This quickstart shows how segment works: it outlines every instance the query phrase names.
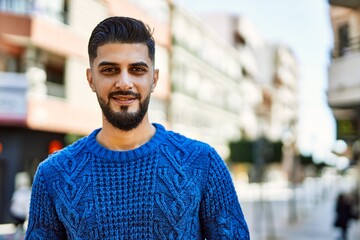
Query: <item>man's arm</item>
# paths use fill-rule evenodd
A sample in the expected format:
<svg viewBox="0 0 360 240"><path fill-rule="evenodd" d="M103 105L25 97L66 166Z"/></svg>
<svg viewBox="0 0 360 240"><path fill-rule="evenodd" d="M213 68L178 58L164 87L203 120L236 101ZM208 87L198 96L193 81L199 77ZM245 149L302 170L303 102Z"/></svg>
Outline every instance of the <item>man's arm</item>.
<svg viewBox="0 0 360 240"><path fill-rule="evenodd" d="M65 230L63 226L59 220L54 207L53 203L50 198L45 180L41 170L41 165L38 169L33 182L31 198L29 219L28 228L26 233L25 240L40 239L67 239Z"/></svg>
<svg viewBox="0 0 360 240"><path fill-rule="evenodd" d="M249 240L250 239L248 227L241 209L233 183L231 176L224 162L217 153L214 151L210 153L210 162L207 186L205 190L201 204L201 226L204 237L208 240L215 239Z"/></svg>

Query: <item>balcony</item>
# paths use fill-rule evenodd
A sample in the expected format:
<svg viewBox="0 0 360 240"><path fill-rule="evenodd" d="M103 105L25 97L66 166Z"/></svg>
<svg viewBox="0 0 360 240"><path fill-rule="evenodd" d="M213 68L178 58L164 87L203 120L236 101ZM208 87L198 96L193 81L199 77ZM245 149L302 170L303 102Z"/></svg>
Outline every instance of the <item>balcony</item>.
<svg viewBox="0 0 360 240"><path fill-rule="evenodd" d="M29 15L17 14L10 12L5 12L0 9L0 47L22 48L26 48L30 46L36 47L58 55L66 57L68 56L81 58L87 61L87 40L67 25L54 21L43 15Z"/></svg>
<svg viewBox="0 0 360 240"><path fill-rule="evenodd" d="M332 51L332 62L329 68L329 76L328 99L330 106L335 107L347 107L359 104L360 102L360 68L358 67L360 64L360 37L354 37L352 38L345 38L340 41L336 42L333 50Z"/></svg>
<svg viewBox="0 0 360 240"><path fill-rule="evenodd" d="M329 4L334 6L338 6L343 7L355 9L360 7L360 1L358 0L329 0Z"/></svg>
<svg viewBox="0 0 360 240"><path fill-rule="evenodd" d="M343 57L334 59L330 66L329 71L329 78L328 101L331 107L343 107L352 106L360 103L360 68L357 66L360 66L360 51L348 51Z"/></svg>
<svg viewBox="0 0 360 240"><path fill-rule="evenodd" d="M40 86L34 86L26 73L0 72L0 126L25 126L31 129L44 131L67 133L71 132L76 134L85 135L101 125L101 115L98 108L85 108L72 103L61 98L47 95ZM46 84L48 94L50 90L55 95L59 95L63 94L63 89L57 85L52 83Z"/></svg>
<svg viewBox="0 0 360 240"><path fill-rule="evenodd" d="M27 110L26 93L28 86L27 80L25 74L14 73L0 72L0 124L25 124L27 114Z"/></svg>
<svg viewBox="0 0 360 240"><path fill-rule="evenodd" d="M6 12L18 14L31 15L38 14L52 18L57 20L63 23L68 23L67 16L67 1L61 0L42 1L38 0L22 0L8 1L4 1L0 1L0 12Z"/></svg>

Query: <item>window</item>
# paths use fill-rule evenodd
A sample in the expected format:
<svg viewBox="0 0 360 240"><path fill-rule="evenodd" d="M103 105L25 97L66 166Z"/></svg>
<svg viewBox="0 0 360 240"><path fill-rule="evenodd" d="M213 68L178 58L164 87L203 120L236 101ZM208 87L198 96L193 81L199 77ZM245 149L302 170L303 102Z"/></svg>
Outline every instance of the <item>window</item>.
<svg viewBox="0 0 360 240"><path fill-rule="evenodd" d="M0 53L0 72L19 72L19 58L15 56Z"/></svg>
<svg viewBox="0 0 360 240"><path fill-rule="evenodd" d="M47 87L48 95L53 96L64 98L65 96L65 59L59 56L53 55L48 53L44 65L47 77L46 82Z"/></svg>
<svg viewBox="0 0 360 240"><path fill-rule="evenodd" d="M349 28L348 24L343 24L345 25L340 26L338 31L339 35L339 55L342 56L347 52L350 46L349 43Z"/></svg>

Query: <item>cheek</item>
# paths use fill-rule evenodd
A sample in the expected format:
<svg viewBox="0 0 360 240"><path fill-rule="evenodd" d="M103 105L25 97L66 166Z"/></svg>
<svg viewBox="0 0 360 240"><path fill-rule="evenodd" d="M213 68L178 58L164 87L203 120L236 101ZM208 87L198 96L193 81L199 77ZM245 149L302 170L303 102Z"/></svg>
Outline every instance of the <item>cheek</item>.
<svg viewBox="0 0 360 240"><path fill-rule="evenodd" d="M103 89L98 87L99 86L96 86L95 91L96 96L99 101L101 100L102 102L106 104L108 101L108 92L104 91Z"/></svg>
<svg viewBox="0 0 360 240"><path fill-rule="evenodd" d="M102 96L107 95L111 92L112 88L112 84L111 86L110 82L103 81L101 82L96 82L96 84L94 84L94 88L97 93Z"/></svg>
<svg viewBox="0 0 360 240"><path fill-rule="evenodd" d="M107 91L101 90L103 91L98 91L98 93L97 93L102 99L107 101L109 97L109 92Z"/></svg>

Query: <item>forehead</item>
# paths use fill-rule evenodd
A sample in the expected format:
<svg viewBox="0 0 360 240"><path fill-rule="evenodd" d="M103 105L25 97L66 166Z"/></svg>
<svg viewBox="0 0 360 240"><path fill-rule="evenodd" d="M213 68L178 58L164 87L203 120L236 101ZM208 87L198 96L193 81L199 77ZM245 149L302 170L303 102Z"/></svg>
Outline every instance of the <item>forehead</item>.
<svg viewBox="0 0 360 240"><path fill-rule="evenodd" d="M151 64L151 60L148 53L148 49L146 44L140 43L109 43L98 47L97 52L97 56L94 60L93 64L96 66L103 61L116 63L121 64L132 63L141 61L146 63Z"/></svg>

